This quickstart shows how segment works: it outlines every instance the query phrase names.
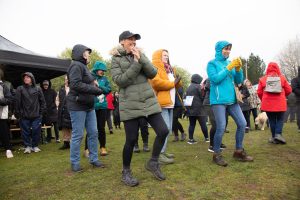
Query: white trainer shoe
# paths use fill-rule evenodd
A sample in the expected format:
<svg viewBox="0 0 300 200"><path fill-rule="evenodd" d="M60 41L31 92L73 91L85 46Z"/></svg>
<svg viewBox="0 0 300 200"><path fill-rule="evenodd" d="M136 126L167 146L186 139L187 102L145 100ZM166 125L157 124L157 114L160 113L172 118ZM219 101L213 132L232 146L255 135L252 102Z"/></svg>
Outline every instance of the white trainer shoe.
<svg viewBox="0 0 300 200"><path fill-rule="evenodd" d="M27 146L24 151L24 154L30 154L31 152L31 147Z"/></svg>
<svg viewBox="0 0 300 200"><path fill-rule="evenodd" d="M6 150L6 157L9 158L13 158L13 155L11 150Z"/></svg>
<svg viewBox="0 0 300 200"><path fill-rule="evenodd" d="M41 151L42 150L37 147L35 147L31 150L36 153Z"/></svg>

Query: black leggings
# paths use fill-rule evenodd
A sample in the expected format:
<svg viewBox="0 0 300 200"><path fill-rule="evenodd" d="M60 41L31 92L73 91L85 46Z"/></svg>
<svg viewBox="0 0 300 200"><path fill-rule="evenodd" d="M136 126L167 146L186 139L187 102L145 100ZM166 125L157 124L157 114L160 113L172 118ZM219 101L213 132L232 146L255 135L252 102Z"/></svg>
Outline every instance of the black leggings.
<svg viewBox="0 0 300 200"><path fill-rule="evenodd" d="M182 117L182 113L183 109L182 107L174 107L173 112L173 124L172 128L175 136L178 136L178 129L181 133L182 135L184 132L184 130L181 124L178 119Z"/></svg>
<svg viewBox="0 0 300 200"><path fill-rule="evenodd" d="M158 160L159 155L164 144L169 131L160 113L156 114L154 114L149 116L145 118L150 125L151 125L154 130L156 134L155 140L153 145L152 158L154 160ZM137 140L139 127L139 118L129 120L125 121L124 122L125 131L126 135L126 141L123 150L123 167L126 168L130 168L131 158L132 160L133 149L135 144Z"/></svg>
<svg viewBox="0 0 300 200"><path fill-rule="evenodd" d="M52 122L54 123L46 124L47 126L51 126L53 124L55 135L56 140L60 139L59 138L59 130L58 123L56 122ZM51 141L52 133L51 128L50 128L48 129L47 130L47 140L50 141Z"/></svg>
<svg viewBox="0 0 300 200"><path fill-rule="evenodd" d="M139 127L141 134L143 143L146 144L148 144L149 133L148 130L148 124L146 119L144 118L138 118L139 122ZM138 141L139 135L138 133L136 144L138 147Z"/></svg>
<svg viewBox="0 0 300 200"><path fill-rule="evenodd" d="M9 150L11 149L10 138L10 133L8 121L7 119L0 119L0 142L1 140L3 147L6 149L4 150Z"/></svg>
<svg viewBox="0 0 300 200"><path fill-rule="evenodd" d="M247 123L247 127L250 128L250 111L248 110L244 111L242 111L245 119Z"/></svg>
<svg viewBox="0 0 300 200"><path fill-rule="evenodd" d="M198 121L200 125L202 131L205 138L206 140L208 137L208 132L206 122L206 118L207 120L206 116L189 116L189 122L190 120L189 129L189 139L193 139L194 131L196 125L196 121Z"/></svg>

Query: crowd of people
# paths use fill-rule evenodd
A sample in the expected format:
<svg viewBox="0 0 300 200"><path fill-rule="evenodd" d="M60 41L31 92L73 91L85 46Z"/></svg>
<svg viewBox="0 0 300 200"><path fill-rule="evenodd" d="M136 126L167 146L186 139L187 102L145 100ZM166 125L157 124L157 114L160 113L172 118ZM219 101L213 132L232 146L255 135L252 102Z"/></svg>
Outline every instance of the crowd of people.
<svg viewBox="0 0 300 200"><path fill-rule="evenodd" d="M60 143L59 133L61 129L63 144L61 150L70 149L70 156L71 170L76 173L83 170L80 164L80 146L86 130L84 155L88 158L91 165L97 168L102 168L106 165L99 160L98 151L100 144L100 155L105 156L109 154L106 145L106 122L110 134L113 134L113 124L119 130L123 121L126 140L123 149L123 163L121 180L125 185L134 186L139 184L138 179L133 176L131 164L133 152L140 152L138 140L140 130L142 138L144 152L150 152L148 126L152 127L156 135L152 148L152 154L145 164L145 168L161 181L167 179L160 167L163 164L174 164L176 155L167 151L168 137L174 132L173 142L186 141L186 133L179 120L185 112L189 122L187 143L192 145L198 142L194 137L195 126L198 120L205 142L209 142L208 151L213 153L212 159L215 164L226 167L228 163L221 154L227 146L221 142L228 123L228 116L232 117L237 127L235 134L235 148L233 154L235 161L250 162L255 159L247 153L243 144L245 133L259 129L259 124L254 122L260 112L266 112L270 128L271 135L269 142L273 144L286 144L283 134L283 125L291 114L290 121L297 120L298 132L300 132L300 67L298 71L298 76L292 80L291 85L282 74L277 63L273 62L269 63L265 75L260 78L257 91L253 86L250 80L244 78L241 58L235 58L229 61L232 44L226 41L218 41L215 46L215 58L208 62L207 69L208 78L204 80L200 74L192 74L190 86L183 92L181 76L171 64L168 49L159 49L154 52L151 62L135 44L142 37L129 31L124 31L119 36L119 45L111 50L112 59L111 72L112 79L120 89L112 92L110 80L105 75L107 67L105 62L96 61L91 72L87 67L90 61L91 49L83 45L75 45L72 50L72 62L64 79L64 84L57 93L51 86L51 80L45 80L37 87L33 73L27 72L22 75L23 84L14 90L3 81L4 74L0 69L0 133L2 145L5 149L7 158L13 158L10 141L9 118L13 115L19 121L25 154L40 152L39 143L43 125L53 127L55 134L55 142ZM50 127L47 131L46 143L51 142L52 135ZM251 123L251 112L254 120L253 127ZM207 126L208 122L211 126L209 131Z"/></svg>

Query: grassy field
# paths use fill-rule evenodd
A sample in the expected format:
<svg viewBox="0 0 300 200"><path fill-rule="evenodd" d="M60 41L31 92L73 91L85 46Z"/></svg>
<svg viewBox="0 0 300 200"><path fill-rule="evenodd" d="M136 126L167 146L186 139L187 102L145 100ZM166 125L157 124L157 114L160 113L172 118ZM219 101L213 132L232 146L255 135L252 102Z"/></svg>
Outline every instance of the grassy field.
<svg viewBox="0 0 300 200"><path fill-rule="evenodd" d="M0 165L0 199L120 199L250 199L300 199L300 135L297 131L296 123L288 123L284 125L284 136L287 141L287 145L272 145L267 142L270 135L269 129L262 131L252 131L245 135L244 145L248 153L255 157L254 163L241 163L233 160L232 155L234 148L234 127L230 121L229 126L230 133L225 133L223 142L229 147L224 151L225 160L229 162L228 168L220 167L212 163L212 154L207 151L208 143L204 142L203 136L198 124L195 133L195 139L199 141L196 145L190 145L185 142L171 142L173 135L169 139L168 152L175 153L176 159L173 165L163 166L162 170L167 177L167 181L157 181L149 172L144 169L144 163L149 157L151 153L144 153L134 154L132 162L133 173L140 180L140 186L132 188L123 185L120 180L122 163L122 149L125 139L123 130L117 131L111 135L107 134L107 145L110 155L99 158L108 166L104 169L92 168L87 159L82 157L81 164L84 169L83 173L74 174L70 171L69 152L58 150L61 144L52 143L45 145L39 145L43 152L24 155L19 146L15 146L14 159L6 159L5 153L1 150ZM152 144L154 137L153 129L150 129L150 143ZM188 121L182 120L185 130L188 126Z"/></svg>

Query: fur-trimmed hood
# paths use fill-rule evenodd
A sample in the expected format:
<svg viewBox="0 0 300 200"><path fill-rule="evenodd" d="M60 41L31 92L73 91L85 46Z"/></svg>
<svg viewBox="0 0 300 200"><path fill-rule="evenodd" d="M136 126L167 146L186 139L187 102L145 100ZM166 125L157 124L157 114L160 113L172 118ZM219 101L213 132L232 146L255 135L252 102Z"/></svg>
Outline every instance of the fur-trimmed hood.
<svg viewBox="0 0 300 200"><path fill-rule="evenodd" d="M119 45L115 47L111 50L110 50L109 54L112 56L126 56L127 54L127 53L123 46L121 45ZM143 48L136 47L139 51L140 53L144 53L142 49Z"/></svg>

